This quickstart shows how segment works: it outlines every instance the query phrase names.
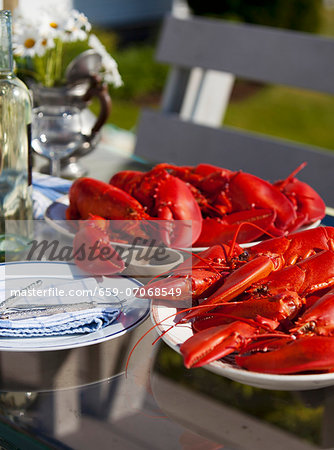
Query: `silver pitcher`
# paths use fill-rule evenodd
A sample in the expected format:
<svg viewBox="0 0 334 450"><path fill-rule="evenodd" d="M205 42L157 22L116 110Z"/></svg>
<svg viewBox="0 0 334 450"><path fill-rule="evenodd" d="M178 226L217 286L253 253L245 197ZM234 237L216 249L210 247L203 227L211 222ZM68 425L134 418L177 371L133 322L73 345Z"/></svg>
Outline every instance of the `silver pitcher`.
<svg viewBox="0 0 334 450"><path fill-rule="evenodd" d="M34 83L29 84L32 92L34 107L45 105L59 106L66 105L76 106L82 112L84 140L82 146L69 157L62 160L62 176L72 179L85 175L85 171L78 163L78 159L92 151L98 142L100 137L100 130L107 120L111 109L111 100L107 86L103 81L99 74L102 64L102 58L95 50L87 50L81 54L70 63L65 73L66 79L66 84L59 87L47 87ZM91 100L96 97L101 108L94 124L90 119L85 112ZM47 166L40 171L49 173Z"/></svg>

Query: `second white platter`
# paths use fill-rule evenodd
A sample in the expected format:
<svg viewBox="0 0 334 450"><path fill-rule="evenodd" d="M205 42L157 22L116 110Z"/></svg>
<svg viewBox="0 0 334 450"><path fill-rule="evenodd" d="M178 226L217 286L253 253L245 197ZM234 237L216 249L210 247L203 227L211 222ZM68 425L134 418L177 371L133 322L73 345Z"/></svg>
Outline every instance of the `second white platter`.
<svg viewBox="0 0 334 450"><path fill-rule="evenodd" d="M204 366L207 370L235 381L260 388L275 390L310 390L322 388L334 385L334 373L289 375L282 375L266 374L244 370L231 363L221 360L216 361ZM154 325L156 325L156 329L168 346L180 354L180 345L193 335L193 331L190 324L182 324L175 326L176 322L181 316L169 317L178 312L177 308L159 304L153 301L151 307L151 319ZM164 334L162 334L171 327L169 331Z"/></svg>

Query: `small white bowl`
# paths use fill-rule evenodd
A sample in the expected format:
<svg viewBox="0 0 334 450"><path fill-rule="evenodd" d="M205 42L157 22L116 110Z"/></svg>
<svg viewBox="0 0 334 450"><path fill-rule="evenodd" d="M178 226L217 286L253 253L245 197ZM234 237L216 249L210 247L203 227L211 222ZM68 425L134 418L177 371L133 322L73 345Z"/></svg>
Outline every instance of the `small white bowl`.
<svg viewBox="0 0 334 450"><path fill-rule="evenodd" d="M154 277L169 271L178 265L183 262L183 255L179 252L175 250L163 247L139 247L141 248L130 249L123 253L122 258L125 261L127 268L121 273L133 277Z"/></svg>

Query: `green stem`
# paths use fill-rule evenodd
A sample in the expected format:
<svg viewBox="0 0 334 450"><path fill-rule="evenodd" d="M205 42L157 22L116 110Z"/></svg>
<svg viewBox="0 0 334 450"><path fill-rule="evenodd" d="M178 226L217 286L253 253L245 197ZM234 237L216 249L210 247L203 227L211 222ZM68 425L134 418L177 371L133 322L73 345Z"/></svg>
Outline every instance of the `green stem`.
<svg viewBox="0 0 334 450"><path fill-rule="evenodd" d="M45 69L46 74L45 81L45 86L50 87L54 86L54 75L55 59L56 53L53 49L51 52L46 54L46 71Z"/></svg>
<svg viewBox="0 0 334 450"><path fill-rule="evenodd" d="M54 81L56 82L60 82L61 80L62 71L63 53L63 42L60 40L58 40L56 45L56 49L55 68L55 77Z"/></svg>
<svg viewBox="0 0 334 450"><path fill-rule="evenodd" d="M39 81L43 84L45 85L46 79L46 74L45 67L43 59L43 57L35 56L34 61L34 65L36 72L38 80Z"/></svg>

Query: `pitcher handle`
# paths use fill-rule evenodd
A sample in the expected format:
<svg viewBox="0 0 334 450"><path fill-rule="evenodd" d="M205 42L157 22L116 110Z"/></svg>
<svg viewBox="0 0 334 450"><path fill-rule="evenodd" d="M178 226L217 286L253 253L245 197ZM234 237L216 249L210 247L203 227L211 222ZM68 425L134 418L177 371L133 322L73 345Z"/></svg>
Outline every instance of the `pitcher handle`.
<svg viewBox="0 0 334 450"><path fill-rule="evenodd" d="M109 94L107 86L98 75L90 75L90 86L87 91L83 98L84 101L90 101L94 96L98 98L100 105L100 111L96 121L91 131L91 137L93 137L101 128L107 120L110 113L111 109L112 102Z"/></svg>

